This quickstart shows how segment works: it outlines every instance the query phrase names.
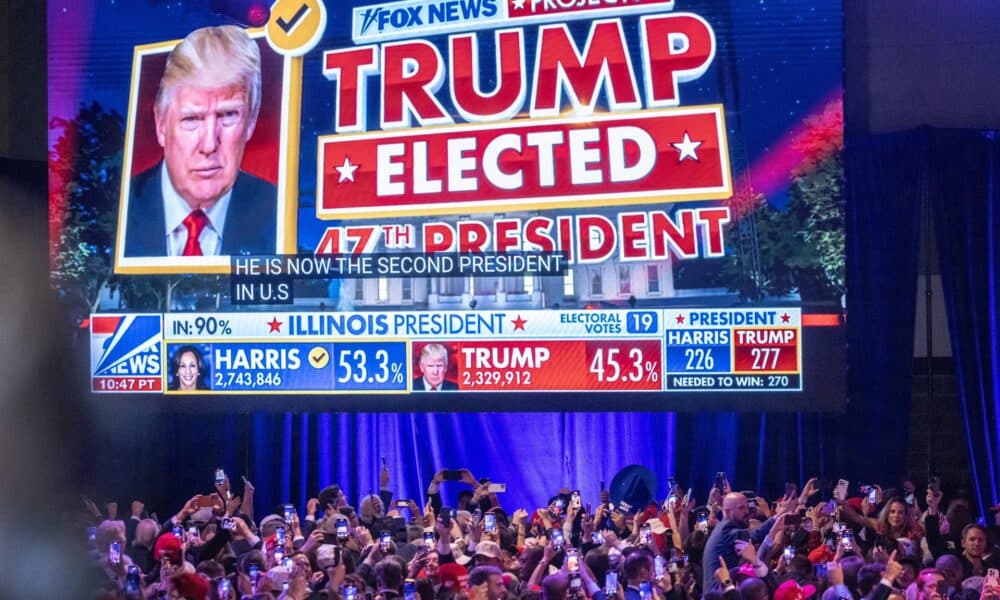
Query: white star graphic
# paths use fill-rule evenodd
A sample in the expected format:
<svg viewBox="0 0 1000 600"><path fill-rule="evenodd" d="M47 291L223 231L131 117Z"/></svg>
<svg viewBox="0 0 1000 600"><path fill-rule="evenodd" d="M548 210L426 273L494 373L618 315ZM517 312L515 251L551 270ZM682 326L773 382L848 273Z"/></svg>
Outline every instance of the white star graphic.
<svg viewBox="0 0 1000 600"><path fill-rule="evenodd" d="M354 173L360 166L351 163L349 157L345 156L345 159L343 165L334 167L341 174L337 183L342 183L346 181L355 182Z"/></svg>
<svg viewBox="0 0 1000 600"><path fill-rule="evenodd" d="M692 159L696 161L700 161L696 153L697 148L704 142L698 141L693 141L690 137L687 131L685 131L683 139L681 142L673 143L671 144L680 152L680 156L678 162L681 162L688 158Z"/></svg>
<svg viewBox="0 0 1000 600"><path fill-rule="evenodd" d="M524 9L525 1L527 0L513 0L513 8L517 10L522 10Z"/></svg>

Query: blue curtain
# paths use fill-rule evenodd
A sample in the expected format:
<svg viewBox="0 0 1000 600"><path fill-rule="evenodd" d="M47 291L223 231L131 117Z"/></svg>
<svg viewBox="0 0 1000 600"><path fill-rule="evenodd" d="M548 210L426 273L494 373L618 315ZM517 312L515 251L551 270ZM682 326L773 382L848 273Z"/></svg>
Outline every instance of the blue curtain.
<svg viewBox="0 0 1000 600"><path fill-rule="evenodd" d="M1000 206L1000 143L996 132L956 131L936 131L926 153L933 159L931 186L942 279L949 320L951 344L965 425L976 498L981 515L986 504L997 505L1000 474L1000 329L997 324L1000 313Z"/></svg>
<svg viewBox="0 0 1000 600"><path fill-rule="evenodd" d="M94 456L95 489L87 490L99 499L111 499L126 507L132 499L143 499L161 518L174 513L192 494L211 492L214 468L225 468L235 491L242 494L244 474L256 487L255 513L260 516L274 510L279 503L292 502L304 511L306 501L328 484L339 483L352 501L378 488L378 474L383 456L391 471L391 488L398 498L411 498L423 504L427 485L437 469L468 467L475 476L510 485L501 500L506 508L538 508L561 487L581 490L586 499L596 500L602 479L607 483L625 465L642 464L657 474L662 486L675 469L677 416L671 413L359 413L151 414L147 411L122 412L100 415L102 447ZM445 484L445 500L452 502L464 485Z"/></svg>

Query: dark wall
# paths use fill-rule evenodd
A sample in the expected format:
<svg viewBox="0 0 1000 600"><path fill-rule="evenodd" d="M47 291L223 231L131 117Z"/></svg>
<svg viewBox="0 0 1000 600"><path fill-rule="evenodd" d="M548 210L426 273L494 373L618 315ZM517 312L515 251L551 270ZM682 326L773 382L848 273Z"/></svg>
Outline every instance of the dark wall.
<svg viewBox="0 0 1000 600"><path fill-rule="evenodd" d="M42 0L0 0L0 158L11 158L23 160L45 161L47 156L46 146L47 115L45 42L46 38L46 2Z"/></svg>

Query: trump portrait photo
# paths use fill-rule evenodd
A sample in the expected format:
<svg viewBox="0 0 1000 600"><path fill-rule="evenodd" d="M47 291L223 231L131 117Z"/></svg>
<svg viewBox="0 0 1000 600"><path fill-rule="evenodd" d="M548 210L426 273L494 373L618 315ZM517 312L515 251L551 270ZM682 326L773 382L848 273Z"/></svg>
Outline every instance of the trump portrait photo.
<svg viewBox="0 0 1000 600"><path fill-rule="evenodd" d="M137 47L130 109L116 255L116 271L128 273L226 272L231 255L277 255L289 236L282 224L284 199L279 195L278 166L281 131L281 58L273 54L262 38L254 39L241 27L227 25L196 29L177 44Z"/></svg>

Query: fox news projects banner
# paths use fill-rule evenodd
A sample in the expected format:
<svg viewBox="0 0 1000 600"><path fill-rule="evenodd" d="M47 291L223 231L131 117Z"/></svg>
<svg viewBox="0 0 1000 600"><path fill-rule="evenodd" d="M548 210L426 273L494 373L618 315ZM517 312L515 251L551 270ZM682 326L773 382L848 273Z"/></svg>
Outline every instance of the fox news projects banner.
<svg viewBox="0 0 1000 600"><path fill-rule="evenodd" d="M305 395L328 407L400 408L445 396L453 409L504 409L516 398L520 407L837 410L846 402L841 0L401 0L382 2L336 0L134 2L49 0L51 280L89 333L91 387L94 393Z"/></svg>

